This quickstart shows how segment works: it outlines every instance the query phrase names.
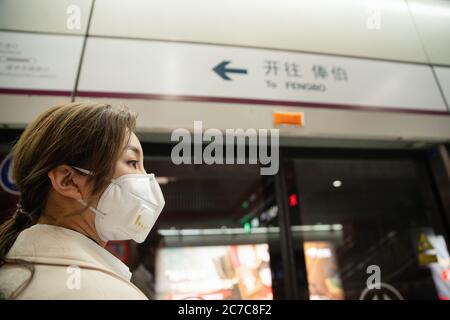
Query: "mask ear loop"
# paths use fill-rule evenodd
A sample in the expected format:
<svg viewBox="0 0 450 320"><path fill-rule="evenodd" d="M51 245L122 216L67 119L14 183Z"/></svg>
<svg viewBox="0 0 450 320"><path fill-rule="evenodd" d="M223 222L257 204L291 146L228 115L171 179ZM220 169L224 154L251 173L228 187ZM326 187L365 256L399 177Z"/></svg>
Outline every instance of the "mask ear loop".
<svg viewBox="0 0 450 320"><path fill-rule="evenodd" d="M106 216L106 214L89 205L87 202L81 199L82 200L76 200L83 205L88 209L92 211L97 214L99 214L103 216Z"/></svg>
<svg viewBox="0 0 450 320"><path fill-rule="evenodd" d="M89 205L85 200L81 199L79 200L77 200L77 201L85 206L85 207L98 214L105 216L106 214ZM86 169L74 166L71 167L85 174L93 176L94 174L93 172Z"/></svg>
<svg viewBox="0 0 450 320"><path fill-rule="evenodd" d="M93 172L86 169L74 166L71 167L85 174L93 176L94 174Z"/></svg>

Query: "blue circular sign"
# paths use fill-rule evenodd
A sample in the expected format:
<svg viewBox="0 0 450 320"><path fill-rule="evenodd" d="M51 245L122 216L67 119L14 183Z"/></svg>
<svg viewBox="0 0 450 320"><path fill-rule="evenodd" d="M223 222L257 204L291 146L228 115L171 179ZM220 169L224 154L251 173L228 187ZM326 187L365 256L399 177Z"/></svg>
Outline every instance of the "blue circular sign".
<svg viewBox="0 0 450 320"><path fill-rule="evenodd" d="M3 160L0 164L0 187L4 189L5 191L14 195L20 195L20 193L12 178L12 153L9 153Z"/></svg>

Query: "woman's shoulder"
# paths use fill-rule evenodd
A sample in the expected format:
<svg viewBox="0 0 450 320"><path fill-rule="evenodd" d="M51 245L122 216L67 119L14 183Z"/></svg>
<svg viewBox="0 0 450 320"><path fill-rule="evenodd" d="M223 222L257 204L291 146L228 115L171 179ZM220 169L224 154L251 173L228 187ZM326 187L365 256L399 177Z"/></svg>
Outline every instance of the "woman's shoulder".
<svg viewBox="0 0 450 320"><path fill-rule="evenodd" d="M9 265L5 265L0 268L0 291L7 292L13 292L24 283L31 279L30 283L24 286L19 298L30 299L143 299L147 298L129 280L131 276L128 267L107 251L84 236L74 231L58 227L45 225L35 225L21 233L8 254L8 260L23 261Z"/></svg>
<svg viewBox="0 0 450 320"><path fill-rule="evenodd" d="M131 283L125 279L106 273L101 270L86 269L82 267L72 266L56 266L34 265L34 273L30 282L20 294L17 298L20 299L90 299L107 300L111 299L130 300L146 300L145 295ZM30 273L27 269L17 265L8 265L0 268L0 290L3 296L7 298L23 283L29 278Z"/></svg>

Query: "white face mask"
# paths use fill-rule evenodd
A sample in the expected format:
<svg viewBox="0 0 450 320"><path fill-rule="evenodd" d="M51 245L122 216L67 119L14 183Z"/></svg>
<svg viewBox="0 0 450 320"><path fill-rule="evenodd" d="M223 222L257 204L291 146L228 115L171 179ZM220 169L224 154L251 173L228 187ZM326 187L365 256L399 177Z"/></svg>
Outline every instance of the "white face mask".
<svg viewBox="0 0 450 320"><path fill-rule="evenodd" d="M110 184L100 197L97 208L89 207L95 214L95 225L98 235L103 241L118 240L127 240L131 239L139 243L143 242L151 230L160 214L165 204L164 198L160 187L153 174L127 174L111 180ZM86 174L92 175L93 173L83 168L73 167ZM84 200L79 200L82 204L87 205Z"/></svg>

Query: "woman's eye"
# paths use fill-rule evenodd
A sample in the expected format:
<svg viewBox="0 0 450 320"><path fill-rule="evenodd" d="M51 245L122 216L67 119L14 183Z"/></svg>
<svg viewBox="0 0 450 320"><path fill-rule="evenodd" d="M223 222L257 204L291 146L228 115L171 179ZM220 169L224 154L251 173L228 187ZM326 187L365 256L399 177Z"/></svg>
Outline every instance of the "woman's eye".
<svg viewBox="0 0 450 320"><path fill-rule="evenodd" d="M133 168L137 169L138 161L134 160L131 160L126 163L130 165L133 166Z"/></svg>

